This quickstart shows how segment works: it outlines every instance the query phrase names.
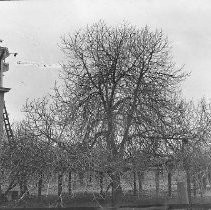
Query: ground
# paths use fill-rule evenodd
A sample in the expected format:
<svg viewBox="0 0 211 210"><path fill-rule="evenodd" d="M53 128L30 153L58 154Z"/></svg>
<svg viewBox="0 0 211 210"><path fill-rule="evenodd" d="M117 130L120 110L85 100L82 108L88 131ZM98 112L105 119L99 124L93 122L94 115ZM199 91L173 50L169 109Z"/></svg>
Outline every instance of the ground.
<svg viewBox="0 0 211 210"><path fill-rule="evenodd" d="M176 179L173 180L172 184L173 184L172 188L173 190L172 194L172 198L168 198L166 178L165 174L160 177L160 187L159 196L160 197L156 198L154 177L153 174L148 172L145 177L144 185L144 189L142 197L133 196L133 181L130 174L124 176L122 184L123 191L124 193L123 198L119 206L147 205L157 204L164 205L173 204L178 203L177 199L176 184ZM64 207L79 206L107 207L111 206L111 196L107 196L103 197L99 195L100 190L99 185L99 181L97 178L93 179L91 184L89 181L84 183L84 186L80 187L80 182L73 177L72 188L73 192L72 196L68 196L68 181L64 177L64 182L62 198ZM28 207L26 208L34 207L43 208L56 207L58 198L57 195L57 181L56 177L49 181L45 181L45 185L43 187L42 196L39 200L37 197L37 189L36 182L29 185L30 196L22 201L13 201L1 204L0 208L6 207L10 208L19 207ZM211 203L211 190L208 190L202 198L199 193L196 198L192 199L194 203ZM108 180L104 180L104 191L109 182ZM14 190L19 190L18 187Z"/></svg>
<svg viewBox="0 0 211 210"><path fill-rule="evenodd" d="M111 202L110 197L106 197L104 200L99 194L95 193L96 194L85 192L80 192L82 193L78 193L73 197L71 197L66 194L63 194L63 207L102 207L106 208L111 207ZM1 204L0 208L52 208L56 207L57 201L57 197L58 196L54 195L43 196L39 199L34 195L30 195L29 197L23 200L18 202L17 200ZM159 207L159 205L167 206L169 204L173 204L177 203L177 202L176 198L166 199L165 197L161 197L157 199L154 197L148 197L146 196L142 198L140 198L133 196L129 193L126 193L123 197L123 199L119 206L135 206L139 205L143 206L148 205L158 205L159 210L160 209L164 208L163 207ZM210 203L211 205L211 191L207 192L203 198L199 196L193 199L194 204L195 203ZM146 209L152 209L152 207L148 208ZM127 209L129 208L125 208L123 209Z"/></svg>

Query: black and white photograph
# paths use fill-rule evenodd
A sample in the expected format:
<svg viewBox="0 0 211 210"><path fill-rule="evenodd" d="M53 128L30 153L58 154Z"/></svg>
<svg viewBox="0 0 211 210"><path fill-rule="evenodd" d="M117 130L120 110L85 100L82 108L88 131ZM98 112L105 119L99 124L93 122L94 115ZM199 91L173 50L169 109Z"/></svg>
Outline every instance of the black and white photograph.
<svg viewBox="0 0 211 210"><path fill-rule="evenodd" d="M0 209L24 209L111 210L182 210L211 210L211 1L207 0L0 0Z"/></svg>

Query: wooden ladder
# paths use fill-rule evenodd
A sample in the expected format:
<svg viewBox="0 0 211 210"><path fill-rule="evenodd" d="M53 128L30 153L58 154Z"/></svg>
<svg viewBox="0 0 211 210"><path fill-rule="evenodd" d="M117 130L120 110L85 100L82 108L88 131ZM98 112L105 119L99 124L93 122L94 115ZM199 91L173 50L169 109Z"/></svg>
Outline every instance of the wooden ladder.
<svg viewBox="0 0 211 210"><path fill-rule="evenodd" d="M5 104L4 102L3 113L3 117L6 133L9 141L13 141L14 139L13 133L11 127L9 120L8 114L6 108Z"/></svg>

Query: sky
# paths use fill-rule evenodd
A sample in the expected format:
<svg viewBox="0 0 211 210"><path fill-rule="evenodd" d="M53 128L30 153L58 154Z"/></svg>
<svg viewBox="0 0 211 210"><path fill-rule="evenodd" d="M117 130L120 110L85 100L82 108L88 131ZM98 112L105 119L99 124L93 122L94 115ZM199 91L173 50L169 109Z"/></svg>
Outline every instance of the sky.
<svg viewBox="0 0 211 210"><path fill-rule="evenodd" d="M17 57L9 56L6 61L11 65L9 71L5 73L4 80L4 87L11 88L10 92L5 94L5 100L10 119L13 122L23 119L24 115L22 108L26 100L41 97L51 92L58 77L59 73L59 69L56 64L61 63L66 60L59 48L59 44L62 36L69 33L72 34L77 30L100 20L104 20L107 25L116 25L127 22L140 28L148 25L152 30L161 29L167 35L172 47L172 52L174 60L178 67L184 66L184 71L191 72L191 75L181 86L183 96L188 99L192 99L196 101L203 97L210 101L211 95L211 0L179 0L175 1L171 0L35 0L26 0L24 1L0 1L0 39L4 40L0 45L8 47L9 51L18 53ZM20 61L34 62L40 64L54 64L54 68L41 68L35 65L20 65L16 63Z"/></svg>

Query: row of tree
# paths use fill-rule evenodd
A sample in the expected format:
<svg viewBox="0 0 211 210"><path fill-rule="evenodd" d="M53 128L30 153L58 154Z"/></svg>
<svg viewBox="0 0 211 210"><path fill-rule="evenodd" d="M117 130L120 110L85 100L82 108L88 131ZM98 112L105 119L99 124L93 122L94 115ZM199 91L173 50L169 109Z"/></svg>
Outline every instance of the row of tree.
<svg viewBox="0 0 211 210"><path fill-rule="evenodd" d="M130 170L138 174L140 186L142 174L147 168L161 165L166 165L169 172L169 194L171 194L171 174L174 168L179 168L187 173L188 192L190 197L190 185L193 180L191 175L209 168L210 154L211 106L203 100L198 103L188 102L181 98L179 84L188 76L181 68L177 68L172 59L169 43L162 31L152 31L147 27L139 29L132 26L123 24L117 27L111 27L102 22L98 22L79 31L74 34L63 37L60 47L66 56L66 61L62 68L60 81L50 96L26 102L24 107L25 119L15 127L15 143L4 141L1 166L11 185L9 189L19 182L22 194L27 190L27 180L36 176L39 181L39 186L42 186L42 177L54 171L62 174L66 171L71 172L77 172L82 173L89 169L109 176L111 180L113 202L118 203L122 196L121 182L121 176L125 171Z"/></svg>

